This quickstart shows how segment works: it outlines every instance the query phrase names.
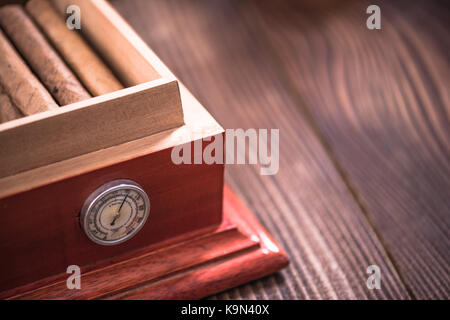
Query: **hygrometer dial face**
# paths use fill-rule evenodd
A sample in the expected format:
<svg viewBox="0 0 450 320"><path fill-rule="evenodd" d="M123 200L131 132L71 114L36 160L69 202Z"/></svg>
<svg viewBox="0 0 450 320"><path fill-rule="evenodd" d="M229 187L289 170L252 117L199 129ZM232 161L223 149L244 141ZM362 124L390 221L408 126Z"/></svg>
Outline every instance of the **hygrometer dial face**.
<svg viewBox="0 0 450 320"><path fill-rule="evenodd" d="M98 244L105 245L113 245L121 243L133 237L142 227L145 223L149 214L150 206L150 202L146 193L139 185L132 181L128 180L115 180L104 185L93 192L86 200L81 212L80 219L81 224L87 236L93 241Z"/></svg>

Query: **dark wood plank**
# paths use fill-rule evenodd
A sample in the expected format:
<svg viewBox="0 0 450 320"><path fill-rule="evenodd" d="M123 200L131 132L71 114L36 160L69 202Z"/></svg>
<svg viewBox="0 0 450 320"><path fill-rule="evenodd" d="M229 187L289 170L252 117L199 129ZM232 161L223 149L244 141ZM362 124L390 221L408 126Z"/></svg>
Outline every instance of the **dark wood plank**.
<svg viewBox="0 0 450 320"><path fill-rule="evenodd" d="M308 119L317 124L317 130L360 204L398 268L413 297L449 299L450 295L450 180L449 63L450 42L448 18L450 13L444 2L418 1L378 1L382 18L382 29L378 31L368 30L365 25L367 2L328 2L320 6L306 6L295 2L274 5L269 3L249 2L241 9L245 21L252 21L248 26L265 44L270 44L272 60L280 68L284 83L308 107L302 111Z"/></svg>
<svg viewBox="0 0 450 320"><path fill-rule="evenodd" d="M225 128L280 128L280 170L276 176L260 176L258 166L227 166L226 180L243 198L265 226L287 252L291 262L290 266L281 273L219 295L214 298L272 298L276 299L331 298L408 298L409 296L376 236L322 145L298 109L298 103L280 80L278 66L274 66L263 43L251 33L239 10L243 2L237 1L156 1L136 0L132 1L111 1L119 11L172 70L194 93ZM366 267L372 264L378 264L382 271L382 290L369 290L366 286Z"/></svg>

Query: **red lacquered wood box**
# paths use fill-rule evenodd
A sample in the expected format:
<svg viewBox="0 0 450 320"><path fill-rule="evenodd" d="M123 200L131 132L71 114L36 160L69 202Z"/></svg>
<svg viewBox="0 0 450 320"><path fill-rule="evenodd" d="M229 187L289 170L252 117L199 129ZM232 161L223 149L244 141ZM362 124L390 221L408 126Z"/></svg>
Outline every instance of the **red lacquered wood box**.
<svg viewBox="0 0 450 320"><path fill-rule="evenodd" d="M175 164L172 158L173 148L188 144L194 149L197 140L203 149L218 137L222 138L224 130L176 78L105 0L62 0L57 3L63 9L69 3L79 5L83 13L83 33L128 88L60 108L1 124L0 133L0 297L11 299L94 299L98 298L151 299L200 298L275 272L287 264L287 257L246 208L224 184L224 164ZM104 224L101 212L116 213L107 229L128 217L138 217L125 228L104 236L105 242L116 232L126 232L130 237L113 245L105 245L92 240L87 231L95 224ZM148 203L118 192L102 202L101 187L122 180L134 182L148 199ZM68 288L67 279L72 275L66 270L73 265L81 267L80 288ZM90 196L93 207L88 207ZM113 36L104 37L105 31Z"/></svg>

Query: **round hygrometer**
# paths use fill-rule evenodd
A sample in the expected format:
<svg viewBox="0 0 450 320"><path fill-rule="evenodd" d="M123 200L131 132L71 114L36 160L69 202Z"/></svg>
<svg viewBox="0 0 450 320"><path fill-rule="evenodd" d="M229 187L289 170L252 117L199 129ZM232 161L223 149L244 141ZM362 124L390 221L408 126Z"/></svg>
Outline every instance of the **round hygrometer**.
<svg viewBox="0 0 450 320"><path fill-rule="evenodd" d="M89 239L98 244L103 245L115 245L126 241L138 233L145 223L148 217L150 209L150 201L148 196L141 186L130 180L121 179L109 182L95 190L86 200L82 208L80 216L80 223Z"/></svg>

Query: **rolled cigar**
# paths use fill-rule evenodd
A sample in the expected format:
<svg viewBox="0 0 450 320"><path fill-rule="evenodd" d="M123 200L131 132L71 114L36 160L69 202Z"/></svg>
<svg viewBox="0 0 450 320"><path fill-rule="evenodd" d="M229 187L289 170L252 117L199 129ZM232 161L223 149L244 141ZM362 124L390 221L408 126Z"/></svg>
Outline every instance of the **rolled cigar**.
<svg viewBox="0 0 450 320"><path fill-rule="evenodd" d="M34 75L25 63L1 30L0 31L0 83L3 87L5 91L11 99L14 105L20 109L24 115L29 115L51 109L57 109L58 106L52 97L38 79Z"/></svg>
<svg viewBox="0 0 450 320"><path fill-rule="evenodd" d="M60 105L65 105L90 98L89 94L83 87L79 81L53 49L31 19L20 5L8 5L0 8L0 24L15 45L18 50Z"/></svg>
<svg viewBox="0 0 450 320"><path fill-rule="evenodd" d="M30 0L26 5L27 11L44 33L66 62L77 75L80 80L92 95L96 96L122 89L124 88L108 68L91 48L78 32L77 30L71 30L67 27L64 19L56 10L48 0Z"/></svg>
<svg viewBox="0 0 450 320"><path fill-rule="evenodd" d="M13 104L3 87L3 86L0 85L0 123L6 122L12 120L23 117L23 115L21 111Z"/></svg>
<svg viewBox="0 0 450 320"><path fill-rule="evenodd" d="M113 68L118 79L126 86L132 86L158 79L162 76L152 64L148 63L147 59L143 59L142 54L150 58L151 53L146 53L147 49L142 41L129 27L126 23L113 9L105 0L50 0L56 9L62 16L66 16L68 7L75 5L81 10L82 33L90 42L102 56L103 59ZM130 41L122 41L123 36L129 37ZM106 16L101 14L101 12L105 12Z"/></svg>

